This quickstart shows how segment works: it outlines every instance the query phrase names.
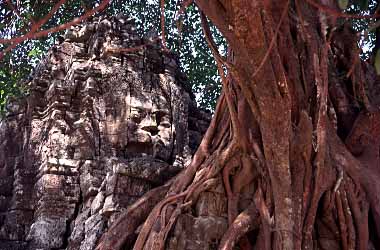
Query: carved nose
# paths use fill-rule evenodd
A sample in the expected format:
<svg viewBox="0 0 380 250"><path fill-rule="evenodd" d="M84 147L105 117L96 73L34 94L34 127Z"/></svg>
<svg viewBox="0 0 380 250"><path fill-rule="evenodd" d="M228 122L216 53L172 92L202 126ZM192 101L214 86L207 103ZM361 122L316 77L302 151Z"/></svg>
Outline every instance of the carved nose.
<svg viewBox="0 0 380 250"><path fill-rule="evenodd" d="M149 132L153 135L157 134L158 130L157 126L143 126L142 129L148 132Z"/></svg>
<svg viewBox="0 0 380 250"><path fill-rule="evenodd" d="M141 129L151 133L153 135L157 134L158 130L157 124L148 114L147 117L144 118L141 123Z"/></svg>

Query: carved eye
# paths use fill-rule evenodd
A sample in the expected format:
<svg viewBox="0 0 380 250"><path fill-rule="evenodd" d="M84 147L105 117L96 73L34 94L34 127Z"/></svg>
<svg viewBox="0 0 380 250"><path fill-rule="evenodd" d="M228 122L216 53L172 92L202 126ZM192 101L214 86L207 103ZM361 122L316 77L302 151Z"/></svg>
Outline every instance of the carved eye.
<svg viewBox="0 0 380 250"><path fill-rule="evenodd" d="M155 118L157 125L159 125L161 121L162 117L162 115L160 111L156 111L153 113L153 117Z"/></svg>
<svg viewBox="0 0 380 250"><path fill-rule="evenodd" d="M158 126L157 113L155 112L153 113L151 113L151 119L157 123Z"/></svg>
<svg viewBox="0 0 380 250"><path fill-rule="evenodd" d="M144 111L142 109L136 108L131 108L131 112L130 117L133 121L137 123L141 122L142 118L143 120L144 115Z"/></svg>
<svg viewBox="0 0 380 250"><path fill-rule="evenodd" d="M158 110L154 112L157 125L165 126L166 127L170 127L170 120L169 116L167 112L160 110Z"/></svg>

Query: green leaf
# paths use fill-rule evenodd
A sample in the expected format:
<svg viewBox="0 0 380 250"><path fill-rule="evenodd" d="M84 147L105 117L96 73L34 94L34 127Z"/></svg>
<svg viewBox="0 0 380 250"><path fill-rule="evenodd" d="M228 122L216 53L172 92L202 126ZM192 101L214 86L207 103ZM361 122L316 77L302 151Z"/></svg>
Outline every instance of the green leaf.
<svg viewBox="0 0 380 250"><path fill-rule="evenodd" d="M380 75L380 49L378 49L376 53L375 60L374 64L377 75Z"/></svg>
<svg viewBox="0 0 380 250"><path fill-rule="evenodd" d="M348 6L349 1L347 0L338 0L338 4L340 9L343 10L345 10Z"/></svg>
<svg viewBox="0 0 380 250"><path fill-rule="evenodd" d="M360 2L360 6L361 10L368 10L369 6L369 0L361 0Z"/></svg>
<svg viewBox="0 0 380 250"><path fill-rule="evenodd" d="M41 50L37 48L38 49L33 49L28 52L28 57L35 57L39 56L42 52Z"/></svg>

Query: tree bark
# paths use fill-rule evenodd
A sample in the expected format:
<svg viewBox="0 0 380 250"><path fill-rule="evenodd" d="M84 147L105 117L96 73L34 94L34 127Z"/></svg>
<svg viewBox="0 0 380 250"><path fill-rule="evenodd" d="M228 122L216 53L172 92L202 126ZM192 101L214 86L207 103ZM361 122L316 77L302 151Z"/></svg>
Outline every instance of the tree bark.
<svg viewBox="0 0 380 250"><path fill-rule="evenodd" d="M273 0L260 1L244 0L195 0L202 11L219 29L227 39L230 51L227 59L219 55L210 35L207 20L203 18L204 32L216 59L223 82L223 91L210 126L191 164L174 179L166 195L152 210L142 226L132 249L171 249L170 243L180 219L186 214L196 217L211 216L211 212L202 215L197 209L205 193L217 193L222 185L222 200L226 199L227 207L216 216L227 217L228 226L222 236L216 239L219 249L233 249L238 245L243 249L356 249L365 250L380 247L380 173L379 169L380 115L376 94L370 94L377 84L376 79L369 82L367 75L373 73L368 65L358 59L356 38L347 25L336 26L335 18L312 6L307 1ZM98 250L120 243L121 239L113 236L116 231L111 229L99 243ZM324 1L324 7L338 11L333 1ZM137 229L128 228L126 234L133 232ZM132 248L132 244L128 241L127 248Z"/></svg>

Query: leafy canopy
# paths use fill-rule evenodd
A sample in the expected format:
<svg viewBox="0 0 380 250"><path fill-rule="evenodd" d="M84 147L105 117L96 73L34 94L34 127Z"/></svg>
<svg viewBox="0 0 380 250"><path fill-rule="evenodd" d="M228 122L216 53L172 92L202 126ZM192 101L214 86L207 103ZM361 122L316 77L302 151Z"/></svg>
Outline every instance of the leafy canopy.
<svg viewBox="0 0 380 250"><path fill-rule="evenodd" d="M188 77L189 84L196 96L198 104L205 109L213 110L221 88L216 65L202 33L199 12L194 4L189 6L178 21L176 14L180 7L179 0L165 0L165 29L168 48L180 54L181 67ZM63 33L62 31L34 40L28 40L18 45L1 59L0 64L0 114L4 113L6 100L13 96L17 97L26 91L25 84L33 69L57 37ZM40 20L50 12L57 1L41 0L31 0L19 1L5 0L0 3L0 38L10 38L23 35L29 31L32 23ZM141 36L149 32L156 31L160 36L160 5L159 0L113 0L104 12L108 14L125 13L136 19L137 29ZM100 4L101 0L67 0L49 20L40 29L52 28L70 21L74 18L81 16L88 10ZM379 19L347 19L357 31L369 31L361 33L360 45L363 50L363 58L369 58L377 39L378 27L374 26ZM336 0L339 6L344 12L360 14L372 14L379 10L378 0ZM214 39L223 54L226 50L226 42L214 26L212 28ZM6 49L8 45L0 43L0 51ZM380 66L380 52L379 56L378 63ZM181 31L177 30L180 26Z"/></svg>

